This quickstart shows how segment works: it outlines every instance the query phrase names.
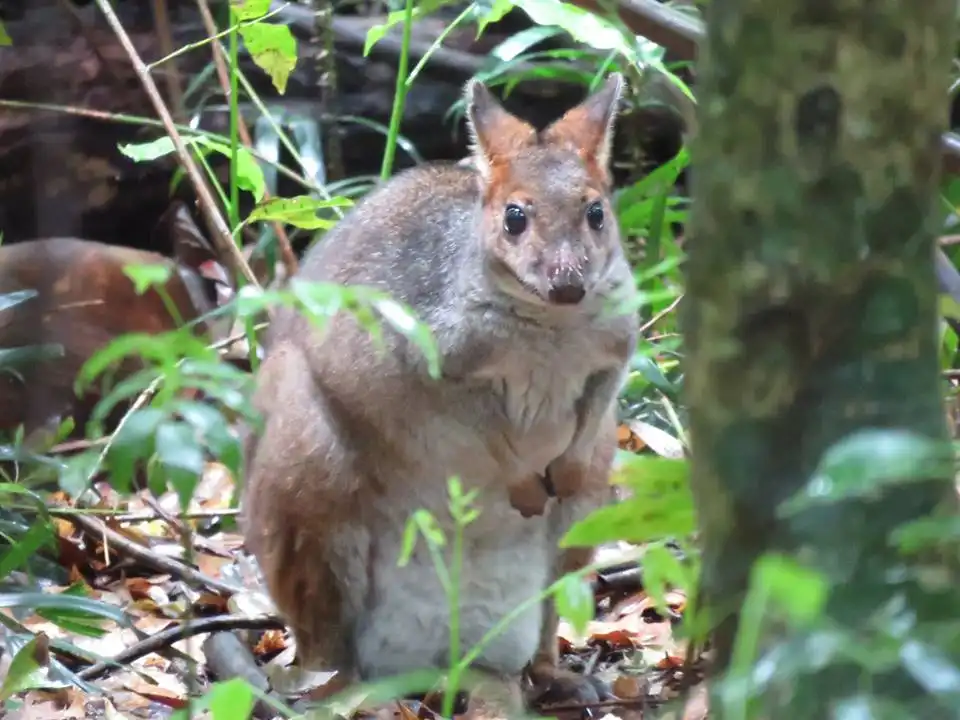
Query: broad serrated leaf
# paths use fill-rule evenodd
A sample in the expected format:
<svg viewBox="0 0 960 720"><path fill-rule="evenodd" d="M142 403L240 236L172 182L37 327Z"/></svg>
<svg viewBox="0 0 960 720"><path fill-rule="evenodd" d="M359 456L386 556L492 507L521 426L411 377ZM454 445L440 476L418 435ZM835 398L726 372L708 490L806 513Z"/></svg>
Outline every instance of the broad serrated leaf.
<svg viewBox="0 0 960 720"><path fill-rule="evenodd" d="M241 26L239 30L246 46L255 63L269 75L274 86L280 95L284 94L290 74L296 66L297 58L297 47L296 40L287 26L264 22Z"/></svg>
<svg viewBox="0 0 960 720"><path fill-rule="evenodd" d="M273 198L260 204L252 210L246 222L265 221L277 221L305 229L329 229L337 222L333 219L319 217L316 211L338 207L350 207L353 203L349 199L342 197L333 198L329 200L322 200L309 196L298 196L289 198Z"/></svg>

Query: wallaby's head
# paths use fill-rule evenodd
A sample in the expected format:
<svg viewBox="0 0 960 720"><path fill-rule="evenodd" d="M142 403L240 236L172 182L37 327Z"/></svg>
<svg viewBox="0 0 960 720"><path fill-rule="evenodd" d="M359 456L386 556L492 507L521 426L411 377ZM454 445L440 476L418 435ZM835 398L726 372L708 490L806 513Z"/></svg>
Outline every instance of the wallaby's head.
<svg viewBox="0 0 960 720"><path fill-rule="evenodd" d="M472 80L466 87L467 117L473 143L474 162L483 191L482 234L490 274L497 287L517 299L538 304L571 306L610 289L606 277L612 262L621 255L619 229L610 198L611 177L609 167L613 124L622 88L622 75L612 74L598 90L541 132L506 111L483 84Z"/></svg>

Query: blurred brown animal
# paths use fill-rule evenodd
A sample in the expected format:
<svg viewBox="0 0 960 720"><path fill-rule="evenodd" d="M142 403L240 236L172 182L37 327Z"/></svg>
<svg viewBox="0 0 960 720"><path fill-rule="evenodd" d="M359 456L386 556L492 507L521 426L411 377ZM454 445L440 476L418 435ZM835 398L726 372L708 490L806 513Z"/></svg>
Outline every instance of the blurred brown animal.
<svg viewBox="0 0 960 720"><path fill-rule="evenodd" d="M75 425L72 437L81 436L100 394L96 386L77 398L73 385L84 362L110 341L125 333L161 333L177 328L177 323L155 288L139 296L132 281L123 271L127 265L162 264L173 270L164 286L182 322L187 323L214 309L227 294L216 279L223 271L211 246L196 229L184 206L176 206L165 220L173 224L174 259L150 252L74 238L46 238L0 247L0 295L23 290L37 291L37 295L0 313L0 349L49 344L62 347L62 355L18 367L17 374L0 372L0 432L11 431L23 423L25 434L54 431L61 421L72 415ZM115 380L119 380L143 366L137 358L127 358L116 371ZM209 334L223 322L198 323L197 332Z"/></svg>

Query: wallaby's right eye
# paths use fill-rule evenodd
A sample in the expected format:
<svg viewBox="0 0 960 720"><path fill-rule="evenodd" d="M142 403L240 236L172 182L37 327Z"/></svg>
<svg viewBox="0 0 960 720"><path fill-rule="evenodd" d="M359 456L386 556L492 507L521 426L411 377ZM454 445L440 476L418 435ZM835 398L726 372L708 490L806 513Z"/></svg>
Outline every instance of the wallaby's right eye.
<svg viewBox="0 0 960 720"><path fill-rule="evenodd" d="M505 210L504 217L504 228L508 234L516 236L522 234L526 228L527 224L527 220L525 212L519 205L513 204L508 204Z"/></svg>

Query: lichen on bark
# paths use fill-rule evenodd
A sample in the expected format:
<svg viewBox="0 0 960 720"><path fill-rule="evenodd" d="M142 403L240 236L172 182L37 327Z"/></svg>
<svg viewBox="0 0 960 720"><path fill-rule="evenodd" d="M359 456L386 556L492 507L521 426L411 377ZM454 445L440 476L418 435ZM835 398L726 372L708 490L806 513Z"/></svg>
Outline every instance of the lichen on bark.
<svg viewBox="0 0 960 720"><path fill-rule="evenodd" d="M888 493L874 503L846 502L789 520L777 516L776 507L806 484L827 447L862 428L903 428L946 441L937 353L934 251L940 136L946 125L948 73L953 52L954 3L949 0L712 0L708 7L708 35L699 60L699 135L691 149L694 172L684 323L687 341L686 386L694 451L693 478L705 548L703 589L714 607L734 607L742 598L752 562L766 551L779 550L810 556L836 585L827 609L834 619L855 624L892 592L885 573L896 560L887 538L894 526L921 516L954 497L952 478L940 477ZM832 697L854 690L855 674L833 671L809 705L791 705L791 718L820 717ZM733 615L720 624L716 637L720 667L728 661L737 624ZM917 687L894 678L885 689L909 698Z"/></svg>

